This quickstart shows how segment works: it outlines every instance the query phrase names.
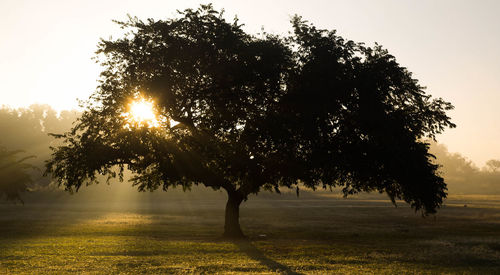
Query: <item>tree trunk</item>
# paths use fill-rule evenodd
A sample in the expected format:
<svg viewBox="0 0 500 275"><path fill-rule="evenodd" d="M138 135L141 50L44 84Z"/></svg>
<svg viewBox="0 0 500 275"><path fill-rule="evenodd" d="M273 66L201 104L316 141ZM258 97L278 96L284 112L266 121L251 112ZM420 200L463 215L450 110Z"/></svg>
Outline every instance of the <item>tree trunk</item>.
<svg viewBox="0 0 500 275"><path fill-rule="evenodd" d="M239 220L239 207L242 201L241 196L233 191L228 191L228 200L226 205L225 214L225 221L224 232L223 236L226 238L238 239L245 238L240 227Z"/></svg>

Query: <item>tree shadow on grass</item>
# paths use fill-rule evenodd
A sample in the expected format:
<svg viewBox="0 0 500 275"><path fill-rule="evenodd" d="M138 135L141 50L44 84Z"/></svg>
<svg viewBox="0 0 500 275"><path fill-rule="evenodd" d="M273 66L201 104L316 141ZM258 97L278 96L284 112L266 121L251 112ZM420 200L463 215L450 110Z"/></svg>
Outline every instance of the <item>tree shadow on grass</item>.
<svg viewBox="0 0 500 275"><path fill-rule="evenodd" d="M269 269L273 271L277 271L284 274L294 275L298 275L303 274L297 272L290 269L290 267L284 265L269 258L257 248L248 240L238 240L233 242L240 250L242 252L249 256L252 259L259 262L265 266Z"/></svg>

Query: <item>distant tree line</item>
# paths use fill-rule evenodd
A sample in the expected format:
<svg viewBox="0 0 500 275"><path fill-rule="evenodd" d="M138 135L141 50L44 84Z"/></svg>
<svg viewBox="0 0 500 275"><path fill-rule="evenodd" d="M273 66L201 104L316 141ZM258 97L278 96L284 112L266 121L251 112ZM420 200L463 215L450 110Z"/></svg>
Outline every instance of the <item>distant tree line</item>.
<svg viewBox="0 0 500 275"><path fill-rule="evenodd" d="M50 179L42 176L44 164L50 155L50 146L56 145L55 139L48 134L64 132L71 128L73 122L79 114L75 111L63 111L58 113L48 105L31 105L30 107L24 108L12 108L4 106L0 108L0 197L21 201L20 193L27 190L36 190L47 187L50 183Z"/></svg>
<svg viewBox="0 0 500 275"><path fill-rule="evenodd" d="M431 144L430 152L436 156L435 162L441 165L440 170L448 185L449 194L500 194L500 160L492 159L486 162L486 166L482 168L477 167L473 162L462 155L458 153L450 153L445 145L436 143Z"/></svg>

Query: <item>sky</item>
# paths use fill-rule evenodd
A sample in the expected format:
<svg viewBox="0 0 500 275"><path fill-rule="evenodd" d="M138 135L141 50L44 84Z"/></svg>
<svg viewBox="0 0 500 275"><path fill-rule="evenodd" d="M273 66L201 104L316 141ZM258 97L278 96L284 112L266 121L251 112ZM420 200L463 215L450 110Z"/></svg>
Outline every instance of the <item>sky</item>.
<svg viewBox="0 0 500 275"><path fill-rule="evenodd" d="M227 19L232 19L236 14L248 33L257 33L263 28L269 33L284 34L291 30L290 17L296 13L320 28L337 30L338 34L347 39L372 45L376 42L388 49L403 67L408 68L433 97L441 97L453 104L456 109L448 113L458 128L447 130L436 138L452 152L459 152L481 167L488 159L500 159L500 48L500 1L423 0L417 1L406 0L324 1L270 1L214 1L215 9L225 9ZM101 68L92 60L99 38L119 37L121 30L111 19L125 20L128 14L144 19L150 18L161 19L176 17L176 10L196 7L209 1L163 1L89 0L85 1L57 0L32 1L22 0L0 0L0 105L23 107L36 103L49 104L58 110L77 108L77 98L86 99L95 90Z"/></svg>

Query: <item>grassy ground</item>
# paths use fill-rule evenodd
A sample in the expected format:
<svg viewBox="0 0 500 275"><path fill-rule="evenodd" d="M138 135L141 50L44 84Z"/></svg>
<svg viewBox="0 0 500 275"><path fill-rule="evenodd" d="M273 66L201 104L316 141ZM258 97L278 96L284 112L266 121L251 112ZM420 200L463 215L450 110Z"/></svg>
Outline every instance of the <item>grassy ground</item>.
<svg viewBox="0 0 500 275"><path fill-rule="evenodd" d="M275 200L253 198L244 204L241 213L242 228L249 237L248 241L227 241L219 238L222 232L224 202L215 199L175 200L164 203L131 203L127 204L95 203L90 204L68 203L41 203L21 205L0 205L0 274L45 273L86 273L90 274L131 273L175 273L179 274L218 273L310 274L415 273L476 273L492 274L500 272L500 197L462 197L449 198L446 206L436 215L424 219L406 206L395 208L385 201L375 200L344 200L336 198L288 198Z"/></svg>

